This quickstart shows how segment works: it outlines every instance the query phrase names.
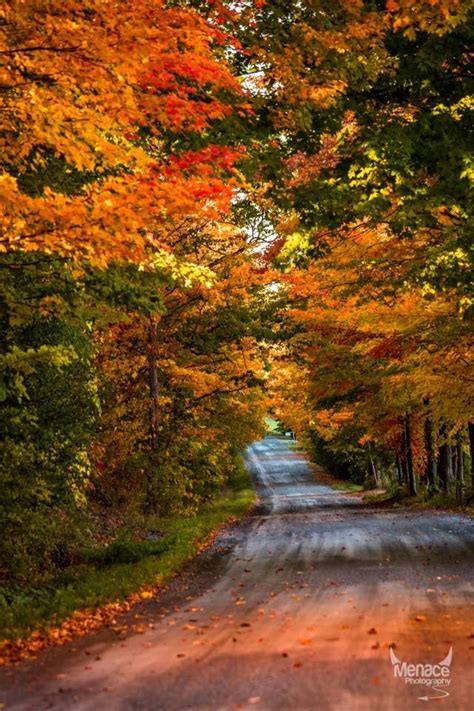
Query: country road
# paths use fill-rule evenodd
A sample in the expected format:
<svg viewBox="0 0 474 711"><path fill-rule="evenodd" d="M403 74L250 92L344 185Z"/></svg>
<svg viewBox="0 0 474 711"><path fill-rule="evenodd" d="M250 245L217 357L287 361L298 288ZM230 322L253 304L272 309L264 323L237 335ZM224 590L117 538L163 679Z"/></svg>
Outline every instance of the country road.
<svg viewBox="0 0 474 711"><path fill-rule="evenodd" d="M140 623L140 632L131 629L120 636L108 629L44 654L11 670L2 670L0 701L5 709L144 710L226 709L296 710L422 709L427 702L417 698L443 696L436 707L466 711L473 707L474 619L472 565L474 554L474 523L467 516L431 511L373 509L362 505L358 496L343 494L318 483L302 455L290 451L285 441L269 437L249 448L246 460L255 482L259 500L251 517L228 529L158 598L135 608L127 623ZM425 665L438 663L453 649L448 683L439 694L434 688L394 676L389 650L390 644L400 661Z"/></svg>

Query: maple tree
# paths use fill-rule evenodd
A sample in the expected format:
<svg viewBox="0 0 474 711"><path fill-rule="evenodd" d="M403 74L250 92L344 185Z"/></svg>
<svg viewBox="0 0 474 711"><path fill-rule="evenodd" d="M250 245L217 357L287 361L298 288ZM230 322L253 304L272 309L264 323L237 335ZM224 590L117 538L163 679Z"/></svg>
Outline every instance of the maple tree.
<svg viewBox="0 0 474 711"><path fill-rule="evenodd" d="M220 34L194 13L181 7L169 8L162 2L121 2L119 20L115 3L102 0L85 4L72 2L13 2L5 10L1 28L2 88L5 104L2 151L4 159L2 249L40 250L103 266L113 260L144 261L150 241L153 245L166 224L196 211L213 217L228 202L231 188L219 179L239 154L216 145L211 163L209 151L185 151L181 157L169 152L174 136L183 131L199 134L234 110L228 102L240 94L240 86L223 63L214 60L212 43L220 41Z"/></svg>
<svg viewBox="0 0 474 711"><path fill-rule="evenodd" d="M296 430L306 434L333 466L344 466L375 483L404 481L413 495L420 477L433 492L439 485L462 500L466 487L464 465L473 407L470 330L472 315L468 197L470 183L468 117L471 104L466 85L470 23L470 9L459 3L389 3L385 4L308 2L299 4L290 18L279 3L265 3L261 19L273 17L276 40L263 50L269 69L264 78L278 108L272 120L277 130L283 113L282 131L274 136L283 168L273 175L272 194L279 207L277 246L269 256L279 259L290 304L284 311L289 338L279 362L275 383L276 412ZM296 62L287 61L294 52Z"/></svg>
<svg viewBox="0 0 474 711"><path fill-rule="evenodd" d="M196 283L191 287L174 283L164 290L162 311L151 316L144 314L130 322L121 322L101 333L98 366L104 391L102 424L104 429L95 446L99 474L97 481L99 495L107 494L127 505L129 495L143 497L143 505L163 511L194 509L232 470L234 458L245 444L261 431L263 407L259 393L262 383L262 366L256 334L258 311L257 301L265 280L253 268L246 253L245 236L229 224L188 226L175 236L177 250L193 250L195 260L207 269L213 269L214 279L212 285ZM152 401L149 405L149 374L155 379ZM156 409L156 417L149 418L149 406Z"/></svg>
<svg viewBox="0 0 474 711"><path fill-rule="evenodd" d="M257 400L259 365L255 363L253 335L244 319L253 279L251 267L231 260L248 249L244 235L226 226L235 189L241 182L235 167L245 153L241 143L225 127L226 120L248 116L245 93L225 62L224 47L229 43L223 31L190 8L152 1L119 3L97 0L87 3L71 2L15 2L2 9L0 44L4 109L2 131L2 214L1 218L2 322L1 374L3 482L10 495L2 501L3 538L10 543L2 551L6 582L42 581L77 555L76 550L87 538L89 501L140 511L193 510L225 481L234 467L236 452L260 431L261 407ZM216 332L202 354L193 354L193 344L185 336L188 320L205 333L214 320ZM218 302L222 288L230 295L245 273L248 285L238 292L239 309ZM231 336L222 333L233 312L235 321ZM217 376L210 366L220 362Z"/></svg>

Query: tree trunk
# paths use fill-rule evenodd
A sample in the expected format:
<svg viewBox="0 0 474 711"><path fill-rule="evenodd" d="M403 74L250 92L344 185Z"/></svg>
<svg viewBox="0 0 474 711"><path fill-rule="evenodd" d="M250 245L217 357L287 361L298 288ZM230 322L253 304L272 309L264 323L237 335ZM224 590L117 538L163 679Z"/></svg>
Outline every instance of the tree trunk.
<svg viewBox="0 0 474 711"><path fill-rule="evenodd" d="M452 461L452 448L450 444L445 443L440 447L439 464L439 473L441 480L444 494L449 494L450 486L453 478Z"/></svg>
<svg viewBox="0 0 474 711"><path fill-rule="evenodd" d="M149 374L150 402L150 447L152 452L156 452L158 448L159 403L159 386L157 365L156 358L156 349L158 325L155 319L150 319L149 338L148 366Z"/></svg>
<svg viewBox="0 0 474 711"><path fill-rule="evenodd" d="M413 464L412 445L411 426L410 415L408 414L404 416L404 433L405 455L408 484L408 492L410 496L415 496L417 492L416 489L416 482Z"/></svg>
<svg viewBox="0 0 474 711"><path fill-rule="evenodd" d="M369 474L373 480L376 489L380 488L380 481L377 468L371 453L370 443L368 448L369 456Z"/></svg>
<svg viewBox="0 0 474 711"><path fill-rule="evenodd" d="M458 438L456 449L457 456L456 459L456 498L458 503L462 504L464 501L464 453L461 438L461 433L459 433Z"/></svg>
<svg viewBox="0 0 474 711"><path fill-rule="evenodd" d="M408 490L409 485L409 481L407 459L406 435L405 426L405 419L403 416L401 419L401 432L402 436L401 447L399 454L399 459L402 477L403 482Z"/></svg>
<svg viewBox="0 0 474 711"><path fill-rule="evenodd" d="M470 456L471 483L474 489L474 422L469 422L468 425L469 444Z"/></svg>
<svg viewBox="0 0 474 711"><path fill-rule="evenodd" d="M404 474L401 460L400 455L398 451L396 451L396 464L398 479L398 484L400 487L403 483L404 478Z"/></svg>
<svg viewBox="0 0 474 711"><path fill-rule="evenodd" d="M437 462L434 444L432 421L427 417L425 420L425 444L427 455L426 476L429 493L432 494L437 490Z"/></svg>

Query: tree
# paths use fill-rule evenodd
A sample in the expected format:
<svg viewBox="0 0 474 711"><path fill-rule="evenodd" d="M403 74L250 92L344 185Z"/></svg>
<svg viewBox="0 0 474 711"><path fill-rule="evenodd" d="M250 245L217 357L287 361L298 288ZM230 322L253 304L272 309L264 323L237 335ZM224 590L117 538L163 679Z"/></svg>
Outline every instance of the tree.
<svg viewBox="0 0 474 711"><path fill-rule="evenodd" d="M456 3L403 3L371 4L304 2L287 13L280 2L268 2L256 16L270 36L263 50L255 46L250 63L260 57L265 69L263 83L277 110L269 107L282 160L273 174L272 196L281 213L276 228L280 235L278 260L291 305L285 312L290 336L287 352L304 374L304 386L292 371L289 382L290 414L296 408L302 429L316 433L344 456L359 448L361 458L370 460L368 446L396 452L390 470L398 460L412 494L417 486L413 474L424 477L428 461L422 428L427 417L432 428L431 459L435 461L437 446L455 447L467 424L473 404L469 334L471 322L470 250L468 232L469 151L468 146L467 49L471 32L470 11ZM449 480L453 454L451 450L445 480ZM280 135L278 130L282 113L286 114ZM302 403L301 388L307 393Z"/></svg>
<svg viewBox="0 0 474 711"><path fill-rule="evenodd" d="M194 434L188 462L182 445L191 436L189 427L177 437L178 422L193 422L194 391L184 374L158 363L158 357L180 345L162 339L161 321L179 293L180 304L172 324L178 335L186 325L186 304L210 300L216 273L210 259L194 258L207 224L218 233L224 256L235 233L217 226L227 218L238 179L236 164L244 157L241 145L225 128L226 119L247 114L244 92L225 61L226 34L191 9L154 0L114 2L107 0L44 2L12 2L4 11L0 27L1 88L4 105L0 267L6 276L1 296L3 334L1 355L4 477L10 496L4 499L5 537L22 541L23 560L4 560L7 582L51 576L57 563L75 555L71 533L81 516L87 518L92 492L97 501L107 499L106 473L120 471L137 506L167 511L167 501L180 510L207 497L230 471L233 449L259 427L259 408L249 391L258 383L240 362L244 334L235 333L229 352L222 356L222 370L215 393L209 365L197 374L197 396L207 403L214 394L222 425L216 428L212 414L204 418L207 439ZM162 457L169 491L158 489L157 457ZM117 450L104 462L103 454L113 442ZM225 407L227 394L233 396L231 410ZM225 421L232 421L236 434L226 442L232 428ZM150 400L155 408L150 424ZM200 457L204 465L192 469ZM235 358L235 370L226 366ZM116 433L126 433L122 443Z"/></svg>

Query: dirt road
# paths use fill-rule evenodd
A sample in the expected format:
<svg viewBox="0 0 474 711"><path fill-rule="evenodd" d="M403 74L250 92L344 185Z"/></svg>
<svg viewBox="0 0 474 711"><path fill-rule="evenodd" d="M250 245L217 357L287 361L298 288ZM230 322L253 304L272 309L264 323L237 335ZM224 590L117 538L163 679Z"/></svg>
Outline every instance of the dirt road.
<svg viewBox="0 0 474 711"><path fill-rule="evenodd" d="M1 700L7 709L147 710L226 709L352 710L366 709L405 710L423 708L426 703L464 711L474 707L473 687L474 625L472 564L474 549L474 524L468 517L433 511L379 510L362 506L359 498L342 494L316 483L303 457L288 450L286 443L270 437L248 449L247 459L260 499L253 516L223 533L212 547L157 600L145 604L138 609L140 632L125 632L122 639L108 629L76 643L50 651L3 674ZM437 688L422 682L433 678L428 667L444 659L452 647L452 661L438 677L447 680ZM395 677L388 646L402 662L424 665L409 677L410 667L396 667L403 675Z"/></svg>

